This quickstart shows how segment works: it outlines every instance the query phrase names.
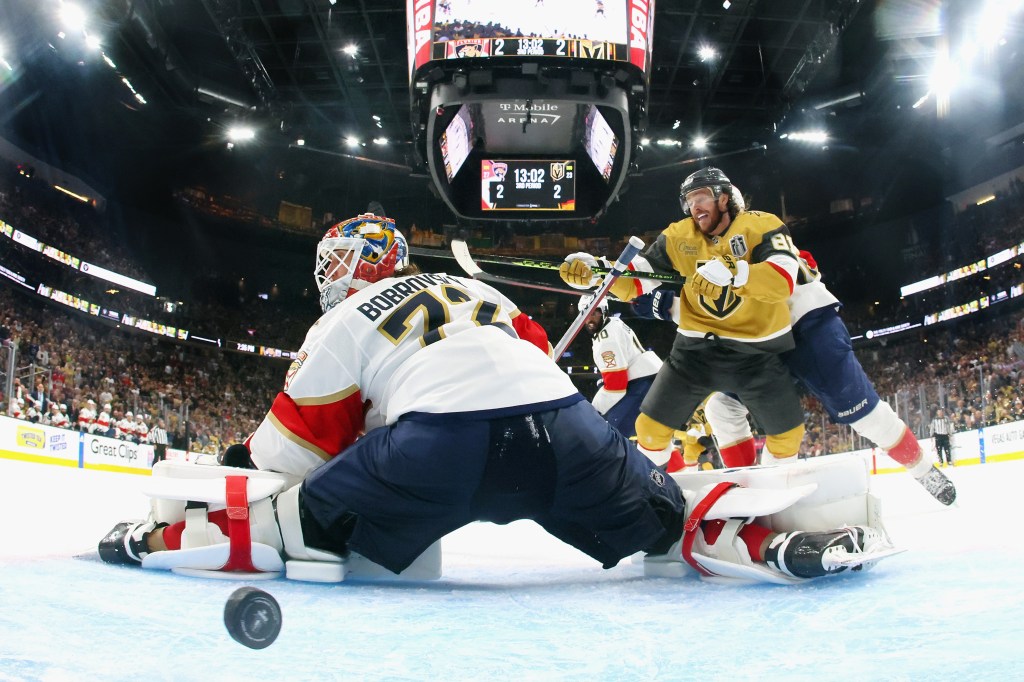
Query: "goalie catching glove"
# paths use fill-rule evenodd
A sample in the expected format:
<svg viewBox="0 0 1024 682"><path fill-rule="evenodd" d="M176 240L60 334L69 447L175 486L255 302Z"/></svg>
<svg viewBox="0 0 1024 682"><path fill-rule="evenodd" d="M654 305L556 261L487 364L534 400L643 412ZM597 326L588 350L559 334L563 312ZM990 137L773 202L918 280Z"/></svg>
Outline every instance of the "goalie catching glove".
<svg viewBox="0 0 1024 682"><path fill-rule="evenodd" d="M726 287L741 287L745 285L749 277L749 264L743 260L738 260L730 255L723 255L707 262L697 268L696 273L690 283L691 288L700 295L713 299L720 297Z"/></svg>

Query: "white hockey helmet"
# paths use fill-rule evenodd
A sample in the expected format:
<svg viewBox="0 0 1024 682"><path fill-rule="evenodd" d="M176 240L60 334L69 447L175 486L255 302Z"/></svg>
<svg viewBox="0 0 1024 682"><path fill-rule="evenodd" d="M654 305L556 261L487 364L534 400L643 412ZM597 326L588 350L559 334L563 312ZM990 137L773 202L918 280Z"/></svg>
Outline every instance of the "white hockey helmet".
<svg viewBox="0 0 1024 682"><path fill-rule="evenodd" d="M579 311L582 311L586 308L591 305L595 297L594 294L588 293L582 295L577 305ZM603 297L599 302L597 306L604 315L608 310L608 301L607 297Z"/></svg>

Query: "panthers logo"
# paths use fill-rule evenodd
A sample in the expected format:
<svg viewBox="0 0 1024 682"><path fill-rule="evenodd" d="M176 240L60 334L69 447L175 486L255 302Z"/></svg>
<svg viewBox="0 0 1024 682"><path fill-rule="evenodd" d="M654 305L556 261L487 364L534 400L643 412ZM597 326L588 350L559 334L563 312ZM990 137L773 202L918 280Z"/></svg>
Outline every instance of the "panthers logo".
<svg viewBox="0 0 1024 682"><path fill-rule="evenodd" d="M300 351L295 359L291 364L286 374L284 385L284 391L287 391L292 380L303 364L308 357L307 351Z"/></svg>

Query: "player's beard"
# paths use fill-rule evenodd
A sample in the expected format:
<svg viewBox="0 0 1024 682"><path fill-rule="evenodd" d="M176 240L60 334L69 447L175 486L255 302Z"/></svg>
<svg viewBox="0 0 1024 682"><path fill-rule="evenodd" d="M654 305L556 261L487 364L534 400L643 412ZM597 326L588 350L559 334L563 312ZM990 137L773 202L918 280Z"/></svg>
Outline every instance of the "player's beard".
<svg viewBox="0 0 1024 682"><path fill-rule="evenodd" d="M712 237L721 225L723 215L716 206L709 211L704 218L700 220L695 216L694 220L699 231L707 237Z"/></svg>

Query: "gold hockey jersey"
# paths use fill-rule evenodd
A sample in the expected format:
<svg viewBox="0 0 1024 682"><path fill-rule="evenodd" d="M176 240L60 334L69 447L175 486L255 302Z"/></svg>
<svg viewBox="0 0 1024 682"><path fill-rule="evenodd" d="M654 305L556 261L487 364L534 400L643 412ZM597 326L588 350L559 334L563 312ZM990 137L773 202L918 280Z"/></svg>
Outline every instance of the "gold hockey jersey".
<svg viewBox="0 0 1024 682"><path fill-rule="evenodd" d="M737 350L752 352L780 352L794 348L787 300L792 292L799 265L798 254L787 228L775 215L754 211L739 213L724 233L716 237L708 237L701 233L691 218L673 223L641 254L647 262L639 261L637 270L642 271L648 263L652 271L675 272L691 279L700 266L717 256L728 255L747 261L751 267L748 281L742 287L728 287L714 300L700 294L687 285L682 287L680 298L679 342L686 346L696 346L714 343Z"/></svg>

